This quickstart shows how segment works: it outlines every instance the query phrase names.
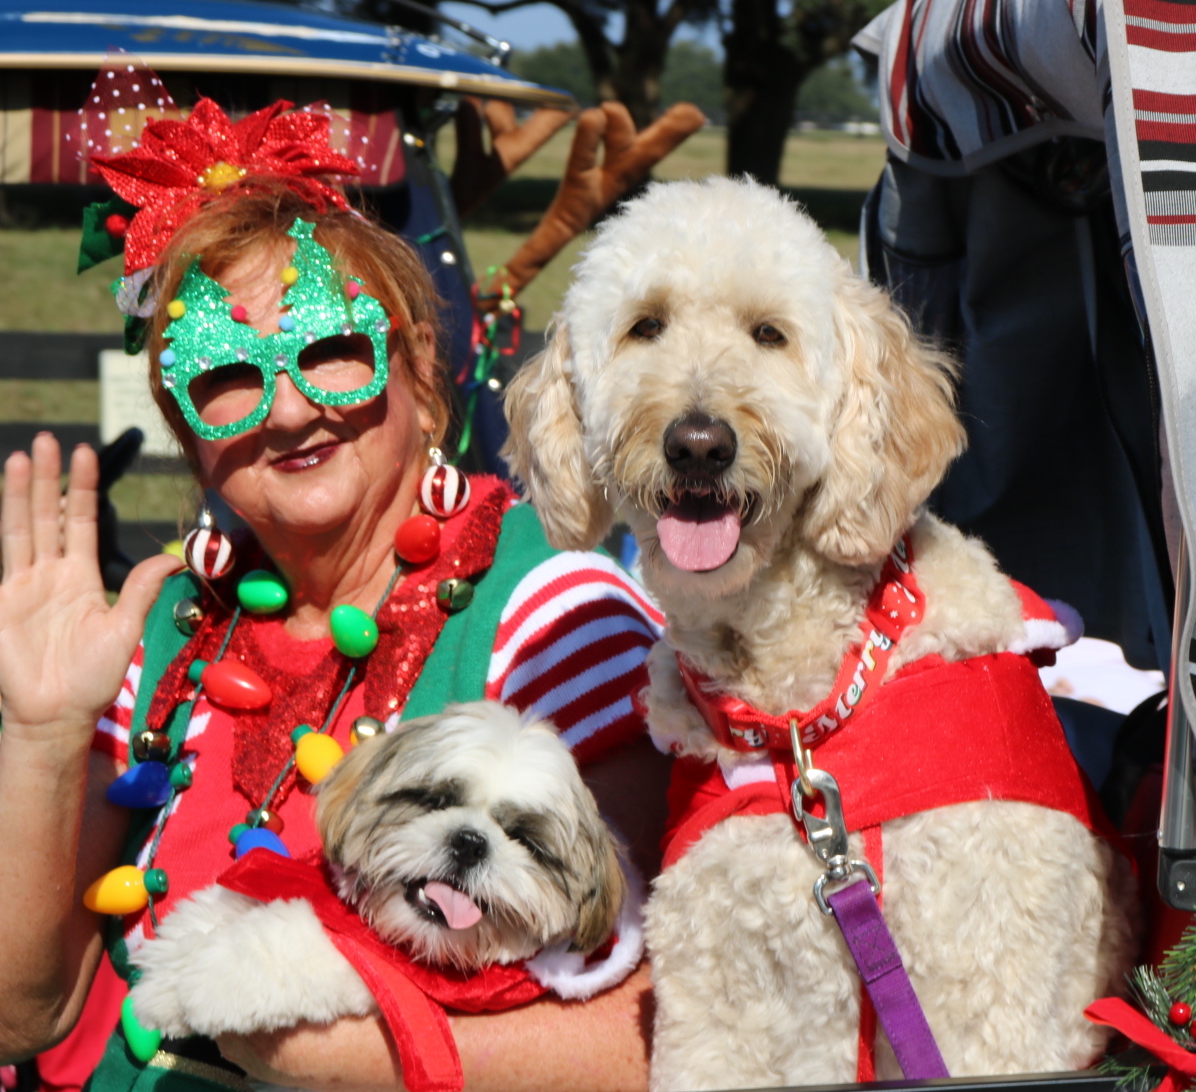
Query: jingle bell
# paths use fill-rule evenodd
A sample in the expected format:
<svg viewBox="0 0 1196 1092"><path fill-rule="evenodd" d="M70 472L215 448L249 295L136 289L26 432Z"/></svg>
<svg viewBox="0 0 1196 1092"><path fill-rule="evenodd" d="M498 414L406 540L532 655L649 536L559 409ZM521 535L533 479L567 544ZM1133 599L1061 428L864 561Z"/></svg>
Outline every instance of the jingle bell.
<svg viewBox="0 0 1196 1092"><path fill-rule="evenodd" d="M467 477L455 467L439 461L424 473L421 480L419 498L421 506L428 514L443 519L449 518L463 511L468 504L470 496L470 485Z"/></svg>
<svg viewBox="0 0 1196 1092"><path fill-rule="evenodd" d="M439 583L436 590L436 597L438 605L447 612L454 613L467 607L472 600L474 592L473 586L469 581L459 578L448 578Z"/></svg>
<svg viewBox="0 0 1196 1092"><path fill-rule="evenodd" d="M285 825L280 815L265 808L251 810L246 817L246 824L254 828L267 830L276 835L281 835Z"/></svg>
<svg viewBox="0 0 1196 1092"><path fill-rule="evenodd" d="M351 727L350 740L354 746L380 735L384 734L384 727L381 721L376 718L366 715L356 717Z"/></svg>
<svg viewBox="0 0 1196 1092"><path fill-rule="evenodd" d="M204 613L201 606L194 599L185 597L179 600L173 608L173 619L177 630L185 636L193 636L197 631L204 618Z"/></svg>
<svg viewBox="0 0 1196 1092"><path fill-rule="evenodd" d="M133 755L139 763L149 761L164 762L171 756L171 744L168 734L161 732L147 729L135 733L132 737L131 743Z"/></svg>

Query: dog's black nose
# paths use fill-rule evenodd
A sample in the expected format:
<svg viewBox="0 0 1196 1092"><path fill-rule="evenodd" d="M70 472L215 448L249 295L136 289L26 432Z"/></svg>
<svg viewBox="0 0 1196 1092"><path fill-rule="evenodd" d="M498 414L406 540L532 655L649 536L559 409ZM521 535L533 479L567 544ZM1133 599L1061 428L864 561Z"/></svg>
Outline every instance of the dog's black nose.
<svg viewBox="0 0 1196 1092"><path fill-rule="evenodd" d="M449 844L455 861L462 867L469 867L477 864L486 858L488 851L488 841L482 833L470 828L460 828L451 835Z"/></svg>
<svg viewBox="0 0 1196 1092"><path fill-rule="evenodd" d="M734 432L728 423L704 413L689 412L668 426L664 439L664 455L669 464L678 474L715 476L726 470L734 461L737 450L737 440Z"/></svg>

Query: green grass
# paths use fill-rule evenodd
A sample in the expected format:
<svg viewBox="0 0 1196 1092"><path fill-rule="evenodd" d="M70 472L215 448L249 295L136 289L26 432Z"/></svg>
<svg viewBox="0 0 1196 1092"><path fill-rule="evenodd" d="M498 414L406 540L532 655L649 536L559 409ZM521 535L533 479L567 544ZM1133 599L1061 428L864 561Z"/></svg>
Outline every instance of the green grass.
<svg viewBox="0 0 1196 1092"><path fill-rule="evenodd" d="M124 320L117 310L108 286L121 272L118 261L111 261L80 275L76 274L80 231L64 228L48 228L31 231L0 231L0 330L37 330L44 331L121 333Z"/></svg>
<svg viewBox="0 0 1196 1092"><path fill-rule="evenodd" d="M140 521L151 522L190 523L197 506L197 486L189 476L153 475L128 475L115 484L109 495L123 521L133 522Z"/></svg>
<svg viewBox="0 0 1196 1092"><path fill-rule="evenodd" d="M123 327L107 285L120 271L118 262L110 262L77 276L78 231L61 227L30 231L0 231L0 330L28 330L119 333ZM878 176L884 161L884 141L827 132L792 134L787 142L780 180L826 228L833 244L854 262L856 256L855 223L862 198ZM466 226L465 241L477 274L510 258L552 199L573 137L571 125L554 137L500 189ZM79 384L59 384L41 389L38 384L0 383L0 420L94 421L95 390ZM655 177L662 179L697 178L725 169L725 131L711 127L696 134L656 168ZM586 240L574 240L522 294L526 328L541 329L558 305L568 281L568 271ZM451 126L442 130L437 148L442 163L450 170L454 151Z"/></svg>
<svg viewBox="0 0 1196 1092"><path fill-rule="evenodd" d="M0 422L41 421L49 424L62 422L79 423L97 423L99 419L99 381L79 380L8 380L0 380Z"/></svg>
<svg viewBox="0 0 1196 1092"><path fill-rule="evenodd" d="M782 186L867 190L874 184L884 164L885 146L880 137L859 137L836 132L792 133L787 140L782 162L781 179ZM665 180L703 177L725 171L726 138L725 129L709 126L691 137L654 170L654 177ZM563 173L574 130L571 124L560 131L512 175L512 179L559 179ZM447 170L451 170L455 147L452 126L446 126L437 137L437 157Z"/></svg>

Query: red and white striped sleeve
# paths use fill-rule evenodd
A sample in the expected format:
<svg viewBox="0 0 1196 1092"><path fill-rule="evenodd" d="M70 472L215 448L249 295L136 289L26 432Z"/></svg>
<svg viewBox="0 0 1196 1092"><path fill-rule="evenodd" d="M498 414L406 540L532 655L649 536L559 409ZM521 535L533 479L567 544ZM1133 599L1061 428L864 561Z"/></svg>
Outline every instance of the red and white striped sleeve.
<svg viewBox="0 0 1196 1092"><path fill-rule="evenodd" d="M111 756L124 762L127 757L133 711L144 659L144 646L139 643L115 701L98 721L92 745L92 749Z"/></svg>
<svg viewBox="0 0 1196 1092"><path fill-rule="evenodd" d="M632 694L647 684L646 655L662 633L665 619L643 591L613 560L594 553L563 552L538 565L520 581L501 615L488 674L486 696L552 721L581 764L590 761L646 729L642 717L633 709Z"/></svg>

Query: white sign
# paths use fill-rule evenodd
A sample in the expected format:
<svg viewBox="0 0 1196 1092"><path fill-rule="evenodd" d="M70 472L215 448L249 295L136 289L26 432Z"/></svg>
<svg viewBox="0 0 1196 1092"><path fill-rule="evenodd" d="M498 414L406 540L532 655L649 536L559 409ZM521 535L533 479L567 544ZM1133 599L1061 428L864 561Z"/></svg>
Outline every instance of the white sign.
<svg viewBox="0 0 1196 1092"><path fill-rule="evenodd" d="M131 356L118 349L101 351L99 355L100 395L100 437L102 445L110 443L131 427L140 428L146 437L140 451L143 455L178 458L181 453L150 393L148 377L148 361L146 352Z"/></svg>

